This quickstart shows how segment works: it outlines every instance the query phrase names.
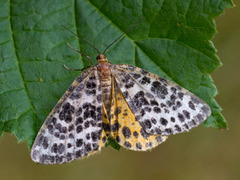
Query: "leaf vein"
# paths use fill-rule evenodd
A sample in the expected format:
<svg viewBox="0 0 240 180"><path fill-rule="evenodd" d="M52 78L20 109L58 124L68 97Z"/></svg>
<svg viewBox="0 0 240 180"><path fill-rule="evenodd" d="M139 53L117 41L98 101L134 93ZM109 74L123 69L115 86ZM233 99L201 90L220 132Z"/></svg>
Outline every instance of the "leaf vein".
<svg viewBox="0 0 240 180"><path fill-rule="evenodd" d="M9 11L8 9L9 15L9 25L11 34L11 38L14 50L14 53L17 61L16 65L17 63L17 68L19 72L20 75L19 75L23 83L22 83L24 91L25 90L27 98L31 107L30 108L34 113L34 120L37 125L38 123L36 116L36 112L34 108L33 104L29 95L29 93L27 89L26 84L24 81L24 78L22 74L22 70L20 64L20 60L18 55L16 51L16 47L15 42L16 41L13 34L13 27L11 15L11 1L9 0L8 7ZM19 118L18 119L19 121Z"/></svg>

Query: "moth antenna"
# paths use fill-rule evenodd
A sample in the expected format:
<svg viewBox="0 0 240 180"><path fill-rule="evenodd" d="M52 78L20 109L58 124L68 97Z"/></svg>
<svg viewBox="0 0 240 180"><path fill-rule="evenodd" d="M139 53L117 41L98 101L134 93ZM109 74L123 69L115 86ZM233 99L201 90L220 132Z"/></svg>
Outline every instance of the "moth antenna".
<svg viewBox="0 0 240 180"><path fill-rule="evenodd" d="M95 49L98 53L99 54L100 54L99 50L94 46L87 41L83 39L77 35L72 31L68 28L64 26L61 27L63 27L73 34L74 35L79 39L83 41Z"/></svg>
<svg viewBox="0 0 240 180"><path fill-rule="evenodd" d="M92 66L93 64L91 60L90 57L79 51L70 46L70 45L71 44L67 43L68 46L75 51L79 53L87 58L88 58L88 59L90 62Z"/></svg>
<svg viewBox="0 0 240 180"><path fill-rule="evenodd" d="M72 69L68 67L64 64L63 63L64 68L68 69L66 70L77 71L82 71L89 68L90 67L92 66L90 66L80 69Z"/></svg>
<svg viewBox="0 0 240 180"><path fill-rule="evenodd" d="M121 35L110 44L108 45L102 54L104 54L109 47L110 47L117 41L122 37L129 31L134 28L137 24L141 22L144 18L140 18L142 19L139 19L136 23L131 26Z"/></svg>

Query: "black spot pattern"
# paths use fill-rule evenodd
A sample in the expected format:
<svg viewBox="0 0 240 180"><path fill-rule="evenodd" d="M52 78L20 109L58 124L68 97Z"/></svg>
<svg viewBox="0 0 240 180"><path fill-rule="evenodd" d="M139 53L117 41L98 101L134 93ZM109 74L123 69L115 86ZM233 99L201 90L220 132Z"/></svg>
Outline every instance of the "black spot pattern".
<svg viewBox="0 0 240 180"><path fill-rule="evenodd" d="M161 117L160 119L160 123L164 126L165 126L169 123L168 122L165 118Z"/></svg>
<svg viewBox="0 0 240 180"><path fill-rule="evenodd" d="M121 107L117 107L114 113L116 116L121 113Z"/></svg>
<svg viewBox="0 0 240 180"><path fill-rule="evenodd" d="M119 136L116 136L116 141L119 142L121 141L119 140L121 140Z"/></svg>
<svg viewBox="0 0 240 180"><path fill-rule="evenodd" d="M157 120L155 118L151 118L151 122L154 124L158 123L157 122Z"/></svg>
<svg viewBox="0 0 240 180"><path fill-rule="evenodd" d="M139 134L136 130L135 132L134 130L133 135L135 138L138 138Z"/></svg>
<svg viewBox="0 0 240 180"><path fill-rule="evenodd" d="M137 79L141 77L141 75L139 74L133 73L129 73L135 78L133 79Z"/></svg>
<svg viewBox="0 0 240 180"><path fill-rule="evenodd" d="M171 122L175 123L173 122L175 122L175 118L173 117L170 118Z"/></svg>
<svg viewBox="0 0 240 180"><path fill-rule="evenodd" d="M98 95L97 96L97 102L100 103L102 102L102 95L100 94Z"/></svg>
<svg viewBox="0 0 240 180"><path fill-rule="evenodd" d="M82 117L78 117L76 120L75 125L78 125L83 123L83 118Z"/></svg>
<svg viewBox="0 0 240 180"><path fill-rule="evenodd" d="M79 107L76 113L76 116L80 116L82 113L82 109L83 108Z"/></svg>
<svg viewBox="0 0 240 180"><path fill-rule="evenodd" d="M93 105L89 103L85 103L84 105L83 103L83 118L86 119L88 118L96 120L96 107Z"/></svg>
<svg viewBox="0 0 240 180"><path fill-rule="evenodd" d="M195 110L195 107L192 101L190 101L189 100L188 105L192 110Z"/></svg>
<svg viewBox="0 0 240 180"><path fill-rule="evenodd" d="M162 99L166 98L165 97L168 93L168 92L167 88L158 81L154 81L152 84L151 89L152 92L158 97Z"/></svg>
<svg viewBox="0 0 240 180"><path fill-rule="evenodd" d="M91 137L94 143L95 142L98 140L98 134L95 132L91 132Z"/></svg>
<svg viewBox="0 0 240 180"><path fill-rule="evenodd" d="M150 129L152 125L151 124L150 120L148 119L146 120L145 121L145 127L148 129Z"/></svg>
<svg viewBox="0 0 240 180"><path fill-rule="evenodd" d="M157 136L156 138L157 142L162 142L162 137L161 136Z"/></svg>
<svg viewBox="0 0 240 180"><path fill-rule="evenodd" d="M131 137L131 132L129 128L125 126L125 127L122 128L122 132L125 138L127 139Z"/></svg>
<svg viewBox="0 0 240 180"><path fill-rule="evenodd" d="M81 97L81 93L72 93L69 98L72 100L79 99Z"/></svg>
<svg viewBox="0 0 240 180"><path fill-rule="evenodd" d="M176 125L174 126L177 132L181 132L182 130L180 126L178 125Z"/></svg>
<svg viewBox="0 0 240 180"><path fill-rule="evenodd" d="M140 80L140 84L145 85L143 84L148 84L152 81L149 80L151 79L145 76Z"/></svg>
<svg viewBox="0 0 240 180"><path fill-rule="evenodd" d="M155 107L154 106L153 111L158 114L161 113L161 109L159 107Z"/></svg>
<svg viewBox="0 0 240 180"><path fill-rule="evenodd" d="M106 142L106 137L105 135L102 139L103 142Z"/></svg>
<svg viewBox="0 0 240 180"><path fill-rule="evenodd" d="M62 107L62 109L59 114L59 119L61 120L65 120L67 124L68 123L72 121L72 116L75 110L75 107L73 106L69 103L65 103Z"/></svg>
<svg viewBox="0 0 240 180"><path fill-rule="evenodd" d="M127 91L125 91L124 93L123 91L123 96L126 98L128 98L129 95Z"/></svg>
<svg viewBox="0 0 240 180"><path fill-rule="evenodd" d="M140 130L140 132L143 138L147 139L150 135L148 133L147 134L143 128Z"/></svg>
<svg viewBox="0 0 240 180"><path fill-rule="evenodd" d="M124 144L126 148L131 148L131 144L130 143L126 141Z"/></svg>
<svg viewBox="0 0 240 180"><path fill-rule="evenodd" d="M190 119L190 113L188 111L184 110L183 109L183 113L187 119Z"/></svg>
<svg viewBox="0 0 240 180"><path fill-rule="evenodd" d="M179 113L178 114L178 119L182 122L184 122L185 118L184 118L183 114Z"/></svg>
<svg viewBox="0 0 240 180"><path fill-rule="evenodd" d="M119 130L121 126L117 121L112 125L111 126L111 132L115 132Z"/></svg>
<svg viewBox="0 0 240 180"><path fill-rule="evenodd" d="M134 102L134 106L138 107L136 108L141 108L146 105L149 105L149 103L145 97L144 92L143 91L139 91L134 97L133 102Z"/></svg>
<svg viewBox="0 0 240 180"><path fill-rule="evenodd" d="M47 147L49 146L47 137L44 137L43 142L43 148L45 149L49 148Z"/></svg>
<svg viewBox="0 0 240 180"><path fill-rule="evenodd" d="M136 144L136 148L140 150L142 149L142 146L140 142L139 142L137 143Z"/></svg>

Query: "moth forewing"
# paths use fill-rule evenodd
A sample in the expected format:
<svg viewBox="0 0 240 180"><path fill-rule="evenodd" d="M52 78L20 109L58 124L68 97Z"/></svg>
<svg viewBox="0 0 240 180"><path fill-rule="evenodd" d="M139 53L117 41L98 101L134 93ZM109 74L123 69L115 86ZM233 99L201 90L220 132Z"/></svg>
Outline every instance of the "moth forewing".
<svg viewBox="0 0 240 180"><path fill-rule="evenodd" d="M87 156L101 149L104 144L100 139L105 135L102 131L102 98L101 83L99 73L94 67L82 73L82 74L78 77L76 79L65 93L54 108L41 128L32 147L31 154L33 161L45 164L51 164L67 162Z"/></svg>
<svg viewBox="0 0 240 180"><path fill-rule="evenodd" d="M179 133L183 132L188 131L192 128L197 126L207 119L207 118L211 113L210 107L206 103L196 96L185 89L174 83L149 72L140 68L134 66L123 64L115 65L115 69L113 72L113 74L129 106L133 112L137 120L141 125L146 132L150 134L161 135L167 135Z"/></svg>

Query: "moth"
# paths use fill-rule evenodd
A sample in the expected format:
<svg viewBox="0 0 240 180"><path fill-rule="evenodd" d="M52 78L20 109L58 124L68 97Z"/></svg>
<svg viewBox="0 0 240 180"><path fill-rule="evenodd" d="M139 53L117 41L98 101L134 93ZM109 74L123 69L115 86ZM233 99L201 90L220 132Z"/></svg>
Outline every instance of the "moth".
<svg viewBox="0 0 240 180"><path fill-rule="evenodd" d="M111 64L105 55L106 50L126 33L127 31L107 47L103 53L98 52L97 61L96 65L93 64L89 57L73 48L74 50L87 57L92 64L77 77L53 109L42 126L37 135L31 150L31 157L34 162L45 164L60 164L83 158L93 154L101 150L110 137L116 141L121 146L128 149L136 151L144 151L149 150L157 146L166 140L169 135L186 132L204 122L211 113L210 107L203 101L193 94L177 84L152 73L135 66L124 64ZM128 30L133 27L132 25Z"/></svg>

